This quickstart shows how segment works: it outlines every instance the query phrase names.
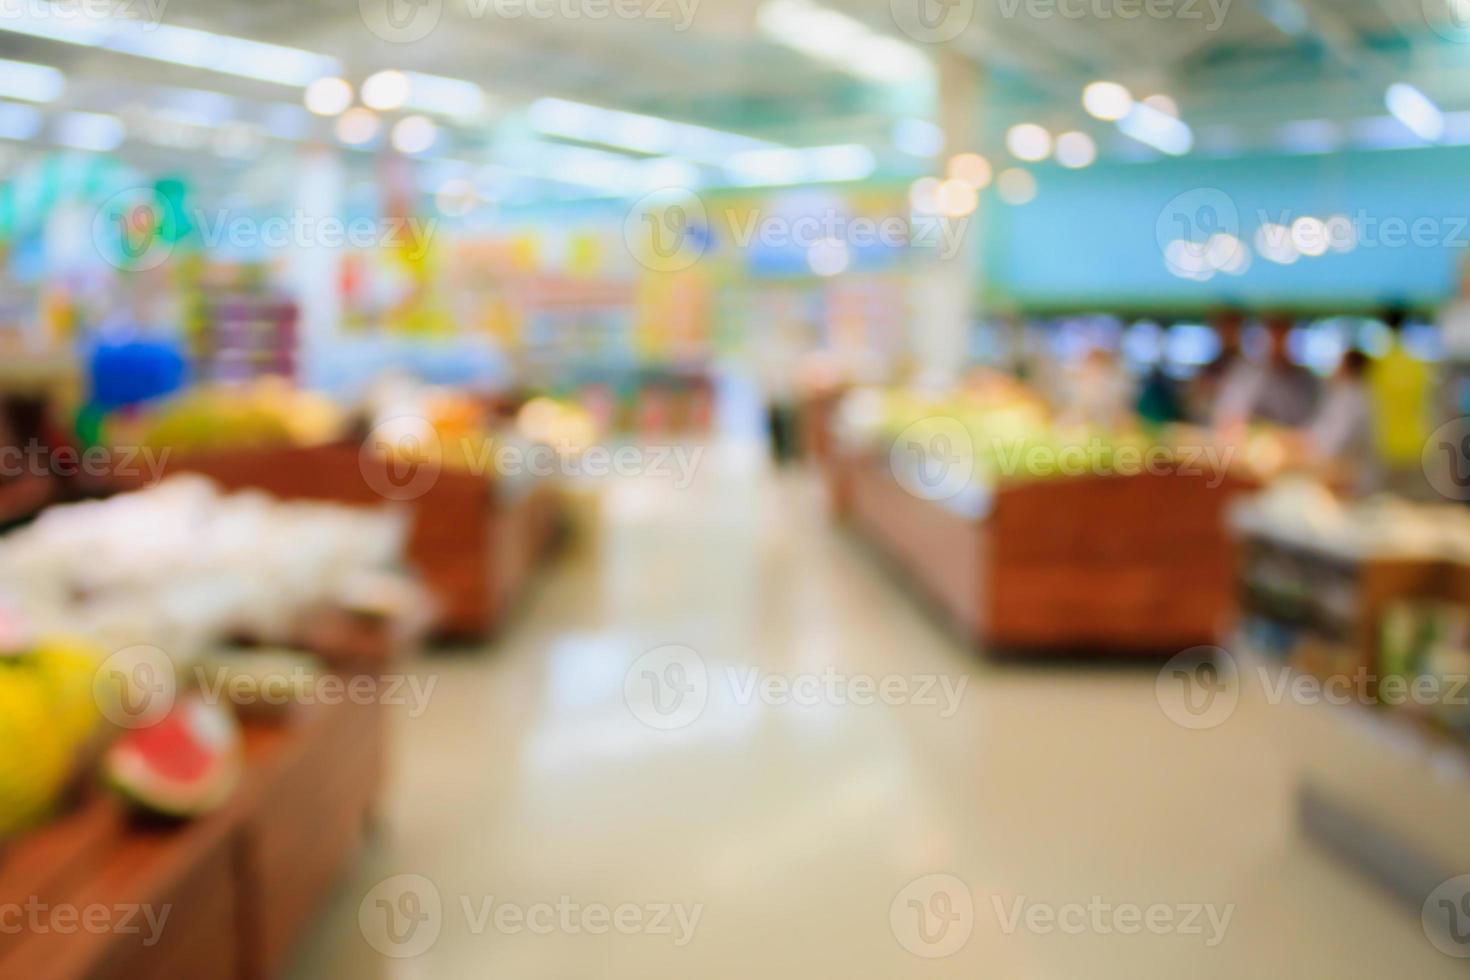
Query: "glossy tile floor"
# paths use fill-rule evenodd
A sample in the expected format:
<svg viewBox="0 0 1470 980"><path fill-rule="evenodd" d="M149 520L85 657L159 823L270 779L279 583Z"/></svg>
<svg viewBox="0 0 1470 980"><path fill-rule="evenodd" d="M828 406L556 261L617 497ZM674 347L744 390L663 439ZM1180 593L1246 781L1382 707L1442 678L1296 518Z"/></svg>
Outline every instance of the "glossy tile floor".
<svg viewBox="0 0 1470 980"><path fill-rule="evenodd" d="M960 647L864 549L826 525L819 486L801 473L774 476L747 452L710 450L689 489L647 476L606 487L598 547L566 559L540 581L512 632L490 653L432 657L415 668L438 682L421 717L395 708L395 764L380 835L303 947L297 977L697 978L1090 977L1430 977L1460 975L1460 964L1433 949L1415 915L1293 834L1292 779L1271 726L1244 710L1213 731L1185 731L1159 709L1152 670L991 667ZM850 680L870 675L881 697Z"/></svg>

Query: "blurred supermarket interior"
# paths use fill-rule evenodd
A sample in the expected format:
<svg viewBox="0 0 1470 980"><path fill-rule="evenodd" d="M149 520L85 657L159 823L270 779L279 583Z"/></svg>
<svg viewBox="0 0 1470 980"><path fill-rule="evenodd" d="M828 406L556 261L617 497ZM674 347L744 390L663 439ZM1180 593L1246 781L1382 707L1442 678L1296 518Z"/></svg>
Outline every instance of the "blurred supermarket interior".
<svg viewBox="0 0 1470 980"><path fill-rule="evenodd" d="M1470 65L1469 0L0 0L0 978L824 977L1457 976L1470 956Z"/></svg>

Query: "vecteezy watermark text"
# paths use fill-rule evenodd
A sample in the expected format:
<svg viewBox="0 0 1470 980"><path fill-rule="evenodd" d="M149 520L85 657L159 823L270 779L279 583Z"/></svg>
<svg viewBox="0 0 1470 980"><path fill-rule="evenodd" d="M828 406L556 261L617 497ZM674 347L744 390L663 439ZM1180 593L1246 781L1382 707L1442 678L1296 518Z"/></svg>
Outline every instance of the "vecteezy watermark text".
<svg viewBox="0 0 1470 980"><path fill-rule="evenodd" d="M672 23L674 32L685 32L692 24L701 0L466 0L456 9L471 19L596 21L617 20L636 20ZM443 17L445 0L359 0L359 10L364 24L373 35L391 43L407 44L422 40L435 31Z"/></svg>
<svg viewBox="0 0 1470 980"><path fill-rule="evenodd" d="M1008 936L1022 931L1037 935L1061 934L1139 935L1199 937L1210 949L1223 942L1235 910L1235 904L1115 901L1096 894L1085 899L1059 902L1033 900L1030 896L990 894L987 902L1001 931ZM889 906L890 927L900 945L915 956L927 959L947 958L965 947L976 925L977 906L984 907L964 880L953 874L937 873L919 877L901 888Z"/></svg>
<svg viewBox="0 0 1470 980"><path fill-rule="evenodd" d="M560 446L537 443L529 445L485 439L443 440L426 420L415 416L402 416L380 422L363 442L359 456L361 474L370 487L387 500L414 500L431 491L440 479L447 458L454 458L456 470L481 477L489 476L588 479L645 477L671 480L675 489L687 489L693 482L705 447L680 445Z"/></svg>
<svg viewBox="0 0 1470 980"><path fill-rule="evenodd" d="M276 215L245 214L223 209L181 209L150 188L135 188L116 193L100 206L93 220L92 232L94 247L107 262L126 271L146 271L164 264L185 235L195 235L208 250L224 247L240 250L306 248L398 249L412 262L421 259L428 251L438 227L438 219L415 216L388 217L317 215L299 209Z"/></svg>
<svg viewBox="0 0 1470 980"><path fill-rule="evenodd" d="M1001 16L1009 20L1021 16L1034 20L1096 20L1100 21L1173 20L1187 23L1198 22L1204 31L1215 32L1224 24L1234 0L998 0Z"/></svg>
<svg viewBox="0 0 1470 980"><path fill-rule="evenodd" d="M78 934L142 936L142 946L151 947L159 942L172 910L171 903L159 906L137 903L91 904L48 903L33 895L22 902L0 903L0 935L74 935Z"/></svg>
<svg viewBox="0 0 1470 980"><path fill-rule="evenodd" d="M1257 663L1249 670L1242 670L1237 657L1219 647L1196 647L1169 658L1156 679L1156 698L1165 714L1179 726L1197 730L1215 728L1230 718L1239 704L1242 681L1252 680L1268 706L1317 704L1404 707L1470 712L1470 675L1449 673L1428 675L1378 674L1364 667L1322 675L1310 674L1281 663Z"/></svg>
<svg viewBox="0 0 1470 980"><path fill-rule="evenodd" d="M151 447L92 447L81 449L67 446L51 447L33 439L23 446L0 446L0 478L14 479L26 476L52 476L68 478L82 476L101 478L111 476L130 478L146 477L148 484L157 483L163 476L171 451L167 448L155 450Z"/></svg>
<svg viewBox="0 0 1470 980"><path fill-rule="evenodd" d="M38 21L95 21L115 24L120 21L137 23L142 30L152 30L161 23L168 0L0 0L0 22L16 20L33 22Z"/></svg>
<svg viewBox="0 0 1470 980"><path fill-rule="evenodd" d="M635 261L657 272L675 272L692 266L721 242L742 250L758 247L771 250L794 249L806 250L815 270L824 275L845 269L851 253L874 248L923 250L945 261L956 256L970 225L969 217L951 218L937 215L881 216L852 215L837 208L796 215L765 212L759 209L710 208L700 196L684 188L670 187L647 194L631 207L624 221L624 241Z"/></svg>
<svg viewBox="0 0 1470 980"><path fill-rule="evenodd" d="M702 655L683 645L665 645L642 654L626 671L624 681L624 701L632 714L650 727L666 731L686 727L701 717L711 695L712 677L724 680L722 693L728 703L745 708L757 703L775 707L866 707L875 705L937 708L940 718L948 719L958 713L970 675L845 673L829 666L818 672L786 673L729 665L713 676Z"/></svg>
<svg viewBox="0 0 1470 980"><path fill-rule="evenodd" d="M684 948L693 940L704 910L703 903L653 902L587 902L568 895L530 902L512 901L492 894L455 894L450 909L459 916L466 933L477 937L492 932L502 935L644 935L668 940L677 948ZM401 874L381 881L366 894L359 906L359 926L366 941L379 952L392 958L412 958L428 952L436 943L451 912L446 910L446 899L431 880L421 875Z"/></svg>

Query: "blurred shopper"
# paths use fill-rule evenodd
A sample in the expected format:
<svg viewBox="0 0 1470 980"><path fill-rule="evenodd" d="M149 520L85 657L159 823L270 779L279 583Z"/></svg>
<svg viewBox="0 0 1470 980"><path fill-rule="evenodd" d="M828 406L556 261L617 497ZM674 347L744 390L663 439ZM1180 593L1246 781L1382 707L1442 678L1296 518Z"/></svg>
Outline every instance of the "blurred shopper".
<svg viewBox="0 0 1470 980"><path fill-rule="evenodd" d="M1371 469L1373 446L1371 406L1367 383L1369 360L1361 350L1351 348L1344 355L1333 378L1327 384L1321 406L1308 431L1307 447L1314 463L1334 485L1360 490Z"/></svg>
<svg viewBox="0 0 1470 980"><path fill-rule="evenodd" d="M1065 425L1088 425L1114 431L1129 427L1133 418L1130 380L1113 351L1094 346L1079 363L1064 374L1058 392L1058 423Z"/></svg>
<svg viewBox="0 0 1470 980"><path fill-rule="evenodd" d="M1227 429L1253 423L1264 423L1298 429L1309 424L1315 415L1320 392L1319 381L1310 371L1289 359L1288 340L1293 324L1292 318L1282 314L1273 314L1265 320L1267 345L1264 357L1258 360L1240 356L1235 357L1221 384L1213 416L1216 428Z"/></svg>
<svg viewBox="0 0 1470 980"><path fill-rule="evenodd" d="M1434 382L1430 366L1407 350L1403 341L1403 331L1408 319L1408 311L1396 303L1384 310L1381 319L1389 329L1390 341L1388 351L1373 361L1368 372L1374 440L1379 468L1378 487L1413 498L1423 498L1428 490L1422 463L1423 449L1429 435Z"/></svg>
<svg viewBox="0 0 1470 980"><path fill-rule="evenodd" d="M1147 425L1159 426L1186 420L1186 409L1183 394L1177 381L1169 375L1161 363L1155 363L1141 381L1135 406L1135 410L1140 420Z"/></svg>
<svg viewBox="0 0 1470 980"><path fill-rule="evenodd" d="M1439 322L1441 344L1444 356L1439 412L1441 417L1436 422L1470 414L1470 258L1462 266L1458 294L1440 311Z"/></svg>
<svg viewBox="0 0 1470 980"><path fill-rule="evenodd" d="M1196 375L1187 392L1185 409L1193 421L1207 423L1212 419L1225 379L1243 358L1242 345L1245 322L1244 314L1237 307L1227 306L1217 311L1211 319L1210 325L1219 343L1219 349L1214 359L1204 365Z"/></svg>

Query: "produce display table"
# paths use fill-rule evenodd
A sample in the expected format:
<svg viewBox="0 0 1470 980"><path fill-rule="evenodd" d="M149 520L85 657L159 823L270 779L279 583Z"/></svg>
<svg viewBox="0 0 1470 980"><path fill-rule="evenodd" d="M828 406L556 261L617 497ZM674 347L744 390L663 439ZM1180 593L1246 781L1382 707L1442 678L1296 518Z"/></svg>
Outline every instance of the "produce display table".
<svg viewBox="0 0 1470 980"><path fill-rule="evenodd" d="M1231 613L1235 552L1226 528L1225 510L1236 484L1183 475L1092 476L1002 483L984 513L967 513L947 502L928 501L907 492L890 471L886 457L838 455L828 473L836 513L888 557L974 642L1004 653L1172 654L1190 646L1214 642Z"/></svg>
<svg viewBox="0 0 1470 980"><path fill-rule="evenodd" d="M559 495L544 482L513 488L476 474L444 469L421 496L398 503L412 512L407 558L438 603L435 632L445 639L474 640L492 635L502 627L531 574L552 549L559 525ZM334 444L315 447L266 448L225 452L177 454L167 462L167 473L188 472L208 476L227 491L255 488L284 500L313 500L359 506L383 506L390 503L373 487L394 485L386 476L370 482L362 467L394 465L385 460L364 461L356 444Z"/></svg>
<svg viewBox="0 0 1470 980"><path fill-rule="evenodd" d="M62 918L44 918L47 927L14 929L15 913L0 931L0 976L41 980L86 980L187 977L191 980L255 980L281 974L292 947L334 880L362 842L382 778L385 754L385 721L381 705L343 703L304 706L281 723L245 727L245 778L224 808L187 824L138 823L111 797L100 793L61 819L12 844L0 857L0 910L42 903L50 910L70 909L79 917L65 930ZM88 930L77 925L93 909L106 909L108 929ZM124 909L149 905L162 927L154 930L142 913L124 920Z"/></svg>

